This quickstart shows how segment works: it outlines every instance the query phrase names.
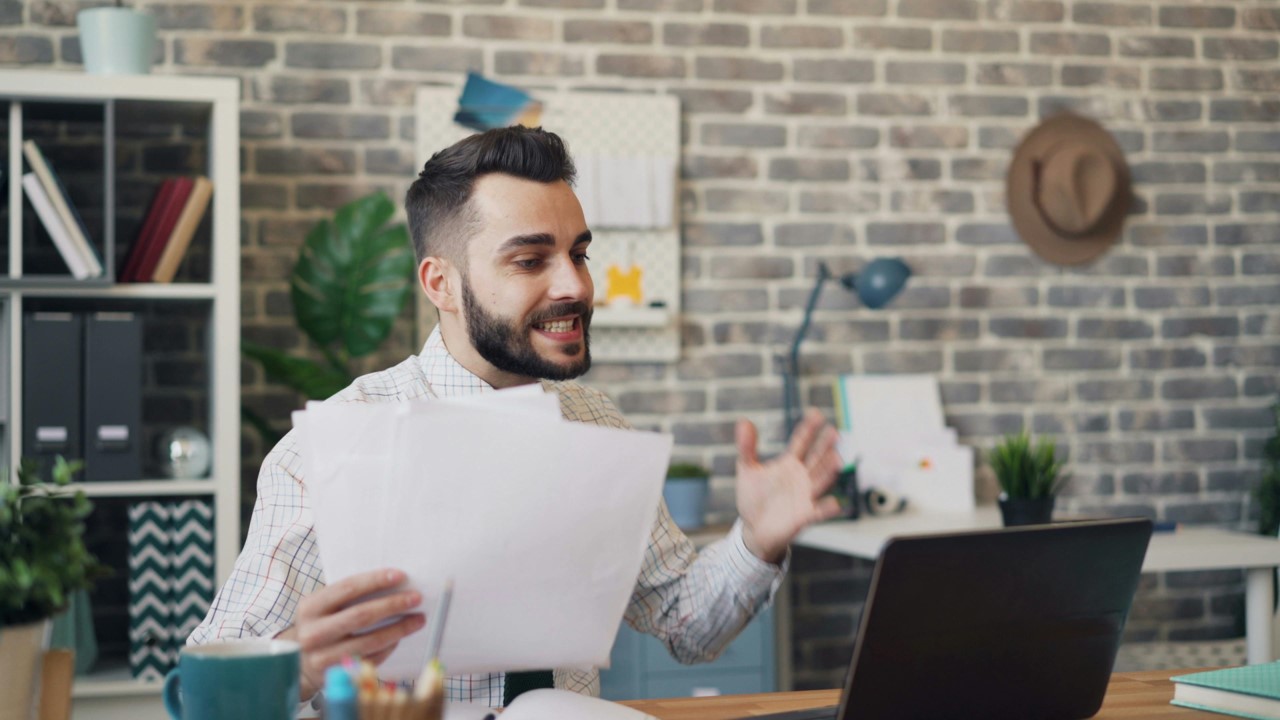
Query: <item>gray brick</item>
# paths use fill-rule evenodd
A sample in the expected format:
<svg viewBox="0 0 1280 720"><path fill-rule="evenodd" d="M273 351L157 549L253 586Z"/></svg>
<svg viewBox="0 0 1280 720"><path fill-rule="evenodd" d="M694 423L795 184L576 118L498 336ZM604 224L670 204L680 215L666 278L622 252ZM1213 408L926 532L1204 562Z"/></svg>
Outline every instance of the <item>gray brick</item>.
<svg viewBox="0 0 1280 720"><path fill-rule="evenodd" d="M245 28L244 8L235 7L200 6L192 5L151 5L146 11L155 18L157 30L241 30ZM21 3L0 3L0 11L11 5L18 5L18 21L20 21Z"/></svg>
<svg viewBox="0 0 1280 720"><path fill-rule="evenodd" d="M1215 68L1187 67L1177 68L1164 68L1158 67L1151 70L1149 82L1151 90L1188 91L1202 91L1221 90L1224 86L1222 71Z"/></svg>
<svg viewBox="0 0 1280 720"><path fill-rule="evenodd" d="M360 34L391 36L401 35L412 36L449 36L452 31L452 18L446 14L384 9L359 9L356 16L356 31Z"/></svg>
<svg viewBox="0 0 1280 720"><path fill-rule="evenodd" d="M750 91L700 88L677 88L670 92L680 98L682 112L686 114L709 113L720 113L741 114L753 105L753 95Z"/></svg>
<svg viewBox="0 0 1280 720"><path fill-rule="evenodd" d="M886 15L887 0L805 0L809 15L830 15L850 17L880 17Z"/></svg>
<svg viewBox="0 0 1280 720"><path fill-rule="evenodd" d="M1111 41L1106 35L1082 33L1060 32L1035 32L1030 37L1030 49L1033 54L1042 55L1074 55L1105 56L1111 54Z"/></svg>
<svg viewBox="0 0 1280 720"><path fill-rule="evenodd" d="M1243 183L1280 182L1280 163L1252 161L1248 162L1222 162L1214 164L1213 181L1219 183Z"/></svg>
<svg viewBox="0 0 1280 720"><path fill-rule="evenodd" d="M765 110L767 114L799 115L806 116L838 116L845 115L847 111L847 102L843 94L802 92L770 92L765 95Z"/></svg>
<svg viewBox="0 0 1280 720"><path fill-rule="evenodd" d="M850 178L848 161L842 158L775 158L770 161L769 170L769 177L774 180L795 181L846 181Z"/></svg>
<svg viewBox="0 0 1280 720"><path fill-rule="evenodd" d="M1280 379L1273 375L1264 375L1247 377L1243 389L1244 395L1249 397L1264 396L1274 397L1280 389Z"/></svg>
<svg viewBox="0 0 1280 720"><path fill-rule="evenodd" d="M914 18L934 20L978 20L980 9L979 3L975 0L899 0L898 9L898 16L904 18Z"/></svg>
<svg viewBox="0 0 1280 720"><path fill-rule="evenodd" d="M1074 460L1080 463L1120 464L1149 463L1155 459L1155 448L1153 442L1139 440L1117 441L1091 441L1078 443Z"/></svg>
<svg viewBox="0 0 1280 720"><path fill-rule="evenodd" d="M1115 348L1099 349L1069 348L1067 349L1045 349L1043 359L1043 366L1045 370L1090 370L1117 369L1121 363L1121 352Z"/></svg>
<svg viewBox="0 0 1280 720"><path fill-rule="evenodd" d="M1240 210L1245 213L1271 213L1280 210L1280 193L1272 192L1242 192L1240 196Z"/></svg>
<svg viewBox="0 0 1280 720"><path fill-rule="evenodd" d="M1194 377L1192 378L1180 378L1165 380L1161 385L1161 396L1167 400L1197 400L1221 398L1234 398L1238 396L1237 384L1235 379L1222 377L1215 378L1205 377Z"/></svg>
<svg viewBox="0 0 1280 720"><path fill-rule="evenodd" d="M1230 213L1232 209L1232 198L1230 194L1181 193L1162 193L1155 199L1154 210L1158 215L1175 216L1182 216L1221 215Z"/></svg>
<svg viewBox="0 0 1280 720"><path fill-rule="evenodd" d="M1280 119L1280 101L1256 99L1244 100L1215 100L1210 103L1210 119L1215 121L1228 122L1264 122L1273 123Z"/></svg>
<svg viewBox="0 0 1280 720"><path fill-rule="evenodd" d="M971 192L965 191L931 190L914 189L902 191L892 191L890 198L890 209L896 213L918 213L971 214L974 209L974 200Z"/></svg>
<svg viewBox="0 0 1280 720"><path fill-rule="evenodd" d="M1144 26L1152 24L1152 12L1150 6L1112 3L1084 2L1078 2L1073 7L1072 18L1077 24L1092 25L1101 25L1109 27L1123 27Z"/></svg>
<svg viewBox="0 0 1280 720"><path fill-rule="evenodd" d="M713 146L756 147L784 147L786 143L786 127L781 125L713 123L702 126L701 141L704 145Z"/></svg>
<svg viewBox="0 0 1280 720"><path fill-rule="evenodd" d="M962 308L1023 308L1037 306L1040 292L1034 287L1006 287L1002 286L986 287L969 286L960 288L959 293L959 303Z"/></svg>
<svg viewBox="0 0 1280 720"><path fill-rule="evenodd" d="M1027 255L992 255L987 258L983 266L983 275L993 278L1016 277L1038 277L1043 274L1046 266L1043 260Z"/></svg>
<svg viewBox="0 0 1280 720"><path fill-rule="evenodd" d="M1243 492L1251 488L1256 481L1256 474L1248 471L1232 470L1211 470L1208 474L1208 480L1206 484L1206 490L1213 492Z"/></svg>
<svg viewBox="0 0 1280 720"><path fill-rule="evenodd" d="M255 139L274 138L282 137L283 131L283 123L281 113L241 109L240 114L240 130L242 137Z"/></svg>
<svg viewBox="0 0 1280 720"><path fill-rule="evenodd" d="M173 41L175 63L182 65L233 67L263 67L276 58L276 46L274 42L253 40L218 40L210 38L192 37L190 38L178 38ZM0 60L5 57L0 52Z"/></svg>
<svg viewBox="0 0 1280 720"><path fill-rule="evenodd" d="M1236 12L1233 7L1217 7L1196 5L1162 6L1159 11L1159 25L1169 27L1203 29L1214 28L1230 28L1235 24Z"/></svg>
<svg viewBox="0 0 1280 720"><path fill-rule="evenodd" d="M1136 369L1153 370L1187 368L1204 368L1207 364L1207 357L1204 352L1196 348L1171 348L1132 350L1129 357L1130 367Z"/></svg>
<svg viewBox="0 0 1280 720"><path fill-rule="evenodd" d="M694 313L705 313L762 311L768 309L768 293L763 289L733 289L721 290L699 289L689 289L684 291L682 304L687 311Z"/></svg>
<svg viewBox="0 0 1280 720"><path fill-rule="evenodd" d="M0 0L0 25L18 25L23 23L23 12L25 4L24 0Z"/></svg>
<svg viewBox="0 0 1280 720"><path fill-rule="evenodd" d="M1035 403L1065 403L1069 400L1070 386L1064 380L1056 378L1045 378L1037 380L1020 380L1006 381L991 379L989 388L992 403L1030 404Z"/></svg>
<svg viewBox="0 0 1280 720"><path fill-rule="evenodd" d="M1081 339L1142 339L1154 337L1154 329L1149 322L1142 320L1100 319L1092 318L1082 318L1077 321L1076 328L1076 335Z"/></svg>
<svg viewBox="0 0 1280 720"><path fill-rule="evenodd" d="M1045 64L1002 62L998 63L978 63L975 78L976 84L1021 87L1041 87L1051 85L1053 77L1052 65Z"/></svg>
<svg viewBox="0 0 1280 720"><path fill-rule="evenodd" d="M846 83L871 83L875 77L875 70L873 61L852 59L825 59L795 59L792 64L792 70L795 81L803 82ZM772 77L774 64L756 60L758 67L751 72L771 75L767 77L761 77L756 79L768 80L777 79ZM781 73L781 65L776 72Z"/></svg>
<svg viewBox="0 0 1280 720"><path fill-rule="evenodd" d="M1280 133L1267 131L1258 132L1252 131L1236 131L1236 149L1241 151L1250 152L1256 151L1269 152L1280 150Z"/></svg>
<svg viewBox="0 0 1280 720"><path fill-rule="evenodd" d="M558 9L573 10L571 9L586 10L598 10L603 9L605 5L604 0L519 0L519 4L523 7Z"/></svg>
<svg viewBox="0 0 1280 720"><path fill-rule="evenodd" d="M943 404L947 407L953 407L958 405L975 404L981 400L981 387L980 383L958 382L942 382L939 386L940 393Z"/></svg>
<svg viewBox="0 0 1280 720"><path fill-rule="evenodd" d="M1159 122L1177 122L1199 120L1202 116L1202 103L1197 100L1148 100L1143 103L1146 119Z"/></svg>
<svg viewBox="0 0 1280 720"><path fill-rule="evenodd" d="M864 353L861 365L861 371L868 373L932 373L941 372L943 365L943 356L940 350L909 350L881 351L877 350Z"/></svg>
<svg viewBox="0 0 1280 720"><path fill-rule="evenodd" d="M495 53L495 66L498 73L510 75L533 75L549 77L578 76L585 74L585 60L581 55L544 51L501 50Z"/></svg>
<svg viewBox="0 0 1280 720"><path fill-rule="evenodd" d="M1141 69L1132 67L1092 66L1086 65L1064 65L1061 70L1061 82L1064 87L1091 87L1095 86L1125 89L1136 89L1141 87Z"/></svg>
<svg viewBox="0 0 1280 720"><path fill-rule="evenodd" d="M1119 40L1119 54L1123 57L1182 58L1195 58L1195 39L1188 37L1158 36L1144 36L1126 35Z"/></svg>
<svg viewBox="0 0 1280 720"><path fill-rule="evenodd" d="M1119 417L1121 430L1128 431L1154 431L1191 430L1195 428L1195 414L1192 410L1182 409L1156 410L1150 409L1121 411Z"/></svg>
<svg viewBox="0 0 1280 720"><path fill-rule="evenodd" d="M1162 336L1168 339L1189 337L1197 335L1212 337L1232 337L1240 335L1240 326L1238 317L1232 316L1203 316L1197 317L1165 318L1162 322Z"/></svg>
<svg viewBox="0 0 1280 720"><path fill-rule="evenodd" d="M910 116L928 116L934 113L933 102L928 98L923 96L900 94L889 94L872 92L858 93L857 102L857 112L862 115L889 116L905 115Z"/></svg>
<svg viewBox="0 0 1280 720"><path fill-rule="evenodd" d="M1169 462L1194 462L1198 463L1207 462L1236 460L1239 454L1236 440L1192 439L1185 440L1167 441L1163 443L1162 460Z"/></svg>
<svg viewBox="0 0 1280 720"><path fill-rule="evenodd" d="M550 41L554 39L555 31L553 21L543 18L496 15L469 15L463 18L462 32L464 36L489 39L509 40Z"/></svg>
<svg viewBox="0 0 1280 720"><path fill-rule="evenodd" d="M364 158L364 165L366 173L396 176L400 178L411 177L420 169L414 156L406 150L399 148L370 148L365 151Z"/></svg>
<svg viewBox="0 0 1280 720"><path fill-rule="evenodd" d="M969 129L962 126L892 126L889 132L890 145L894 147L932 149L961 148L967 147L969 143Z"/></svg>
<svg viewBox="0 0 1280 720"><path fill-rule="evenodd" d="M1280 335L1280 312L1265 312L1246 315L1244 323L1243 334L1255 336L1275 336Z"/></svg>
<svg viewBox="0 0 1280 720"><path fill-rule="evenodd" d="M1122 488L1125 493L1147 495L1154 494L1158 495L1198 493L1200 489L1200 479L1198 473L1194 472L1183 471L1181 472L1147 473L1135 473L1127 474L1122 477Z"/></svg>
<svg viewBox="0 0 1280 720"><path fill-rule="evenodd" d="M1280 365L1280 345L1264 346L1238 346L1216 347L1214 351L1214 366L1219 367L1264 367L1273 368Z"/></svg>
<svg viewBox="0 0 1280 720"><path fill-rule="evenodd" d="M1018 413L946 413L946 425L954 428L960 436L965 438L999 436L1020 432L1024 427L1022 414Z"/></svg>
<svg viewBox="0 0 1280 720"><path fill-rule="evenodd" d="M971 30L963 30L955 29L942 31L942 51L968 54L987 53L1017 53L1020 46L1018 33L1013 31Z"/></svg>
<svg viewBox="0 0 1280 720"><path fill-rule="evenodd" d="M734 421L692 421L686 422L673 423L671 431L675 439L676 444L693 446L723 444L732 443L734 438Z"/></svg>
<svg viewBox="0 0 1280 720"><path fill-rule="evenodd" d="M1158 130L1153 133L1153 149L1158 152L1225 152L1229 146L1229 137L1225 131L1217 130L1198 131L1192 130L1184 130L1166 131Z"/></svg>
<svg viewBox="0 0 1280 720"><path fill-rule="evenodd" d="M374 69L380 66L382 62L381 47L372 44L333 42L289 42L285 48L285 65L291 67L318 69L346 69L351 70Z"/></svg>
<svg viewBox="0 0 1280 720"><path fill-rule="evenodd" d="M696 58L695 65L696 76L701 79L759 81L777 81L783 78L784 68L782 62L747 58L713 57L700 56Z"/></svg>
<svg viewBox="0 0 1280 720"><path fill-rule="evenodd" d="M751 256L747 257L718 256L712 259L710 265L710 277L717 279L781 279L791 277L794 271L794 262L788 258Z"/></svg>
<svg viewBox="0 0 1280 720"><path fill-rule="evenodd" d="M347 25L345 11L339 8L328 8L311 5L305 7L297 6L275 5L255 8L253 14L254 29L261 33L277 33L300 32L331 35L343 34Z"/></svg>
<svg viewBox="0 0 1280 720"><path fill-rule="evenodd" d="M1233 69L1234 83L1239 89L1247 91L1274 92L1280 89L1280 71L1269 69L1250 69L1241 67Z"/></svg>
<svg viewBox="0 0 1280 720"><path fill-rule="evenodd" d="M687 72L684 58L664 55L602 54L597 59L597 73L603 75L616 75L628 77L655 78L680 78L685 76Z"/></svg>
<svg viewBox="0 0 1280 720"><path fill-rule="evenodd" d="M1177 286L1168 287L1140 287L1133 290L1134 302L1136 307L1146 309L1158 309L1187 307L1192 308L1203 307L1209 303L1210 296L1208 288L1204 286L1189 287Z"/></svg>
<svg viewBox="0 0 1280 720"><path fill-rule="evenodd" d="M977 373L1017 373L1024 374L1035 371L1036 365L1033 352L1026 349L1019 350L997 349L981 349L979 350L955 350L953 358L953 367L956 373L972 372Z"/></svg>
<svg viewBox="0 0 1280 720"><path fill-rule="evenodd" d="M939 309L951 307L950 291L947 287L927 286L920 283L910 284L892 301L892 308L898 310L921 309Z"/></svg>
<svg viewBox="0 0 1280 720"><path fill-rule="evenodd" d="M1055 286L1049 288L1047 295L1047 302L1050 307L1089 308L1106 308L1123 307L1125 303L1125 292L1123 288L1099 286Z"/></svg>
<svg viewBox="0 0 1280 720"><path fill-rule="evenodd" d="M1216 408L1206 409L1202 411L1209 429L1261 430L1274 428L1276 422L1275 417L1270 407L1256 407L1252 408Z"/></svg>
<svg viewBox="0 0 1280 720"><path fill-rule="evenodd" d="M1206 257L1194 255L1158 256L1156 271L1157 275L1163 277L1227 277L1235 275L1236 271L1234 258L1230 256L1216 256Z"/></svg>
<svg viewBox="0 0 1280 720"><path fill-rule="evenodd" d="M713 355L682 359L676 366L676 376L682 380L707 380L759 376L763 371L763 362L758 353L747 354L739 353L721 353Z"/></svg>
<svg viewBox="0 0 1280 720"><path fill-rule="evenodd" d="M867 242L871 245L927 245L942 244L945 240L945 227L937 223L896 223L868 222L867 227Z"/></svg>
<svg viewBox="0 0 1280 720"><path fill-rule="evenodd" d="M1221 307L1233 307L1255 305L1260 305L1272 307L1280 305L1280 285L1272 283L1261 285L1239 285L1221 286L1214 289L1215 303Z"/></svg>
<svg viewBox="0 0 1280 720"><path fill-rule="evenodd" d="M391 130L390 118L384 115L315 113L297 112L291 119L291 130L295 138L364 140L377 139L389 139Z"/></svg>
<svg viewBox="0 0 1280 720"><path fill-rule="evenodd" d="M355 156L353 151L346 149L309 148L259 148L254 152L255 168L259 174L274 175L307 174L352 174L355 170Z"/></svg>
<svg viewBox="0 0 1280 720"><path fill-rule="evenodd" d="M1128 229L1129 236L1128 241L1136 246L1145 247L1170 247L1203 246L1208 244L1208 229L1202 225L1130 225Z"/></svg>
<svg viewBox="0 0 1280 720"><path fill-rule="evenodd" d="M620 10L656 13L698 13L704 10L704 0L618 0L618 6Z"/></svg>
<svg viewBox="0 0 1280 720"><path fill-rule="evenodd" d="M1017 97L982 95L954 95L947 99L952 114L968 117L1024 117L1028 114L1030 107L1029 101L1024 97Z"/></svg>
<svg viewBox="0 0 1280 720"><path fill-rule="evenodd" d="M842 192L811 190L801 190L800 195L800 209L802 213L833 213L860 214L874 212L880 208L879 195L873 191L849 192Z"/></svg>
<svg viewBox="0 0 1280 720"><path fill-rule="evenodd" d="M652 414L675 415L682 413L693 413L706 411L707 403L706 393L699 391L658 390L660 391L635 391L625 392L618 395L618 406L621 411L628 414Z"/></svg>
<svg viewBox="0 0 1280 720"><path fill-rule="evenodd" d="M774 244L780 247L821 247L851 245L856 241L856 234L850 225L838 223L820 223L814 222L796 223L778 224L774 232Z"/></svg>
<svg viewBox="0 0 1280 720"><path fill-rule="evenodd" d="M798 129L797 143L801 147L832 149L863 149L877 147L880 137L880 131L872 127L850 126L822 126L804 125Z"/></svg>
<svg viewBox="0 0 1280 720"><path fill-rule="evenodd" d="M1081 412L1077 413L1038 413L1033 416L1031 426L1031 432L1038 434L1054 434L1059 435L1089 433L1104 433L1109 431L1111 425L1110 416L1103 412Z"/></svg>
<svg viewBox="0 0 1280 720"><path fill-rule="evenodd" d="M1220 245L1233 246L1251 244L1267 244L1280 243L1280 227L1272 223L1260 224L1242 224L1235 224L1219 225L1215 227L1214 242Z"/></svg>
<svg viewBox="0 0 1280 720"><path fill-rule="evenodd" d="M651 44L654 37L653 26L647 22L636 21L590 20L565 20L563 28L564 40L569 43L634 44Z"/></svg>
<svg viewBox="0 0 1280 720"><path fill-rule="evenodd" d="M399 70L406 70L440 72L464 72L469 69L482 66L484 56L480 48L454 47L407 47L397 46L392 49L392 67Z"/></svg>
<svg viewBox="0 0 1280 720"><path fill-rule="evenodd" d="M319 182L297 183L295 190L295 206L300 209L333 209L362 197L376 190L390 194L389 188L384 185L376 185L366 182L355 182L350 177L340 182Z"/></svg>
<svg viewBox="0 0 1280 720"><path fill-rule="evenodd" d="M1203 50L1205 58L1218 60L1239 61L1259 61L1275 59L1280 53L1280 45L1273 39L1226 37L1221 38L1203 38Z"/></svg>
<svg viewBox="0 0 1280 720"><path fill-rule="evenodd" d="M683 154L682 159L681 177L688 179L715 179L728 178L749 179L758 176L758 169L753 158L745 157L714 157Z"/></svg>
<svg viewBox="0 0 1280 720"><path fill-rule="evenodd" d="M800 49L839 48L845 46L844 31L837 27L800 25L778 26L765 25L761 30L760 43L762 48L793 48Z"/></svg>
<svg viewBox="0 0 1280 720"><path fill-rule="evenodd" d="M953 254L944 254L936 252L930 247L917 254L904 254L903 259L912 268L913 276L917 278L933 277L954 278L971 278L976 267L976 259L969 253Z"/></svg>
<svg viewBox="0 0 1280 720"><path fill-rule="evenodd" d="M977 319L933 318L903 318L899 323L899 339L907 341L950 341L968 339L976 339L979 335L980 325Z"/></svg>
<svg viewBox="0 0 1280 720"><path fill-rule="evenodd" d="M1280 29L1280 8L1248 8L1243 11L1242 18L1242 24L1245 29L1275 30Z"/></svg>
<svg viewBox="0 0 1280 720"><path fill-rule="evenodd" d="M797 0L714 0L713 10L717 13L737 13L757 15L795 15L797 8Z"/></svg>
<svg viewBox="0 0 1280 720"><path fill-rule="evenodd" d="M927 51L932 49L933 39L932 31L926 28L891 27L877 26L858 26L853 29L853 48L871 50L888 50Z"/></svg>
<svg viewBox="0 0 1280 720"><path fill-rule="evenodd" d="M779 410L783 406L781 394L776 388L740 387L738 388L722 388L716 391L716 401L715 406L717 411L739 412L757 410Z"/></svg>
<svg viewBox="0 0 1280 720"><path fill-rule="evenodd" d="M255 99L271 102L288 104L301 103L336 104L351 104L351 94L350 83L345 79L304 76L282 76L276 75L269 78L255 78L252 86Z"/></svg>
<svg viewBox="0 0 1280 720"><path fill-rule="evenodd" d="M956 62L932 61L890 61L885 62L886 81L892 84L913 85L956 85L965 83L967 72L964 64Z"/></svg>
<svg viewBox="0 0 1280 720"><path fill-rule="evenodd" d="M768 190L728 190L728 188L707 188L707 209L715 213L786 213L788 206L787 193Z"/></svg>
<svg viewBox="0 0 1280 720"><path fill-rule="evenodd" d="M663 42L667 45L683 47L747 47L750 42L750 28L744 24L718 23L665 23L663 30Z"/></svg>
<svg viewBox="0 0 1280 720"><path fill-rule="evenodd" d="M755 223L687 223L683 227L682 239L684 244L694 247L738 247L763 245L763 236L760 226Z"/></svg>
<svg viewBox="0 0 1280 720"><path fill-rule="evenodd" d="M1061 22L1065 16L1063 3L1056 0L988 0L986 14L989 19L1022 23L1032 23L1036 22L1053 23Z"/></svg>
<svg viewBox="0 0 1280 720"><path fill-rule="evenodd" d="M989 317L988 322L988 330L993 336L1003 338L1062 338L1066 336L1068 327L1066 320L1061 318L1015 317Z"/></svg>
<svg viewBox="0 0 1280 720"><path fill-rule="evenodd" d="M1245 275L1271 275L1280 274L1280 254L1273 253L1245 253L1241 262L1241 268Z"/></svg>
<svg viewBox="0 0 1280 720"><path fill-rule="evenodd" d="M959 226L955 234L955 241L963 245L978 246L1003 245L1017 245L1020 241L1009 225L1001 224L966 223ZM967 161L953 161L952 176L958 179L991 179L982 173L972 172L966 170L958 171L956 165Z"/></svg>
<svg viewBox="0 0 1280 720"><path fill-rule="evenodd" d="M284 185L275 183L253 182L241 181L241 207L245 209L271 209L282 210L287 209L288 201L288 188Z"/></svg>

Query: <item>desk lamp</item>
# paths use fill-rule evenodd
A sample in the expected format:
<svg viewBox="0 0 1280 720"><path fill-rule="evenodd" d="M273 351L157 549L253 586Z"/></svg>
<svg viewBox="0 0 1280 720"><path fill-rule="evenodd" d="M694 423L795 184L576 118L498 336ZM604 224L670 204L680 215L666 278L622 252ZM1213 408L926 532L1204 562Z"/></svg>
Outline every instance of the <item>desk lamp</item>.
<svg viewBox="0 0 1280 720"><path fill-rule="evenodd" d="M868 263L860 272L844 274L838 278L841 285L858 296L864 306L870 309L880 309L888 303L902 290L911 274L910 268L899 258L877 258ZM785 438L789 438L798 420L797 411L799 404L799 348L811 323L812 316L822 287L826 281L834 278L825 262L819 262L816 280L808 299L801 324L794 337L784 378Z"/></svg>

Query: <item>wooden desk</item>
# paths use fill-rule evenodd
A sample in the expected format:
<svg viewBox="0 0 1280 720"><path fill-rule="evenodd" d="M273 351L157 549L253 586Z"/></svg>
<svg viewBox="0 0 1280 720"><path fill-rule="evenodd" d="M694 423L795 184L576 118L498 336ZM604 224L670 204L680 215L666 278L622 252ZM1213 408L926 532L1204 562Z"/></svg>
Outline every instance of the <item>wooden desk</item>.
<svg viewBox="0 0 1280 720"><path fill-rule="evenodd" d="M1154 534L1142 566L1143 572L1159 572L1240 568L1246 572L1246 616L1247 662L1251 664L1269 662L1277 658L1272 642L1272 622L1273 606L1272 573L1280 564L1280 543L1277 539L1218 529L1196 527ZM999 528L1002 524L995 506L984 506L968 512L946 513L909 512L897 515L863 518L856 521L835 521L811 526L801 533L794 544L875 561L883 545L893 536Z"/></svg>
<svg viewBox="0 0 1280 720"><path fill-rule="evenodd" d="M750 695L634 701L620 703L640 710L662 720L724 720L836 704L840 693L832 689L815 691L774 693ZM1095 716L1095 720L1183 720L1223 718L1224 716L1176 707L1169 704L1174 690L1170 676L1196 670L1164 670L1113 674L1101 711Z"/></svg>

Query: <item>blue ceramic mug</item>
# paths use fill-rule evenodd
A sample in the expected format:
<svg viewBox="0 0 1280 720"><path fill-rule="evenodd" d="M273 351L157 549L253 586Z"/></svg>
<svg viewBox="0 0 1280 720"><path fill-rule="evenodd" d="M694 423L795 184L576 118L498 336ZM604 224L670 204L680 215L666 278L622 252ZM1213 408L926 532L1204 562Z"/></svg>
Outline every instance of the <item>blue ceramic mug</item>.
<svg viewBox="0 0 1280 720"><path fill-rule="evenodd" d="M163 695L166 708L173 720L293 720L299 703L300 651L297 642L281 640L248 640L211 643L186 647L182 650L177 667L166 676Z"/></svg>

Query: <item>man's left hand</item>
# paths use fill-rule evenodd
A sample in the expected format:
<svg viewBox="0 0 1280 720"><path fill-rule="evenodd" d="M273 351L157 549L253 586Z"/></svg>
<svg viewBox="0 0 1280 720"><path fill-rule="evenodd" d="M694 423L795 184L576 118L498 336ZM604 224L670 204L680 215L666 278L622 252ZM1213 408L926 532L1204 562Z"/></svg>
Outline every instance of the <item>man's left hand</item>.
<svg viewBox="0 0 1280 720"><path fill-rule="evenodd" d="M738 512L743 522L743 538L748 550L764 561L776 564L781 561L790 542L808 525L831 518L841 512L837 499L825 495L834 482L842 464L835 448L837 434L818 411L810 410L796 427L785 452L761 464L757 454L757 430L747 419L739 420L736 429L738 452L736 492Z"/></svg>

